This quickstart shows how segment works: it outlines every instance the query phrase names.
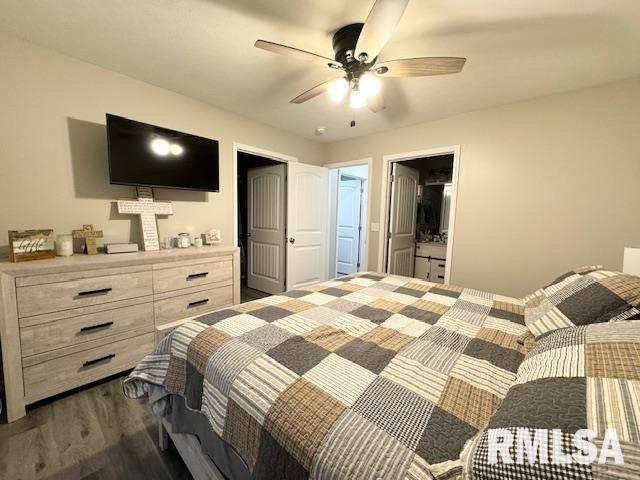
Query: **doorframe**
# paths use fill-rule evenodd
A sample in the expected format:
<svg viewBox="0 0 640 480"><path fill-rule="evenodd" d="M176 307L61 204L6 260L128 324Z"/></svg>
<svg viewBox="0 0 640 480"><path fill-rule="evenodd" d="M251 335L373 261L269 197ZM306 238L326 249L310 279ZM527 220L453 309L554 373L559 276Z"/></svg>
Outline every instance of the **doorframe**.
<svg viewBox="0 0 640 480"><path fill-rule="evenodd" d="M298 158L288 155L263 149L258 147L233 142L232 167L232 176L233 220L233 246L238 246L238 210L237 185L238 181L237 177L238 169L238 153L242 152L265 157L284 163L298 162ZM285 260L286 258L286 245L285 247Z"/></svg>
<svg viewBox="0 0 640 480"><path fill-rule="evenodd" d="M373 161L373 157L366 157L361 159L334 163L324 164L323 166L331 170L360 165L367 165L368 172L367 183L367 206L365 227L366 229L365 235L364 256L365 261L363 271L369 271L369 249L371 233L370 228L372 216L371 208L372 196L372 183ZM331 212L328 212L329 218L328 237L328 241L331 242L330 216ZM336 209L338 205L336 201ZM329 259L327 266L331 260Z"/></svg>
<svg viewBox="0 0 640 480"><path fill-rule="evenodd" d="M455 239L455 223L459 181L460 145L453 145L403 153L384 155L382 159L382 177L381 188L380 221L378 264L378 271L386 272L386 259L388 247L388 238L390 210L389 204L391 167L392 163L426 157L453 154L452 183L454 191L451 199L447 248L447 259L445 271L445 283L450 283L451 272L453 260L453 243Z"/></svg>

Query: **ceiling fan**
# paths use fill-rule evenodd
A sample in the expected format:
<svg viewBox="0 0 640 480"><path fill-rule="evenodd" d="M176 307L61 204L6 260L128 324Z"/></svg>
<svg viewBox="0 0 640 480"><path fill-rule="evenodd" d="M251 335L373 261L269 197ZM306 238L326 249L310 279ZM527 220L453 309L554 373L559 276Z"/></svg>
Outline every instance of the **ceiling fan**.
<svg viewBox="0 0 640 480"><path fill-rule="evenodd" d="M333 59L287 46L263 40L256 40L255 47L275 53L288 56L296 59L329 67L343 72L345 76L322 83L299 95L289 102L296 104L301 104L327 91L334 101L340 102L350 90L349 103L352 108L361 108L366 106L375 113L386 108L380 91L381 87L380 77L412 77L451 74L460 72L466 62L466 58L448 57L430 57L399 59L377 63L377 57L392 35L405 10L409 0L376 0L365 22L347 25L337 30L333 36L333 48L335 55Z"/></svg>

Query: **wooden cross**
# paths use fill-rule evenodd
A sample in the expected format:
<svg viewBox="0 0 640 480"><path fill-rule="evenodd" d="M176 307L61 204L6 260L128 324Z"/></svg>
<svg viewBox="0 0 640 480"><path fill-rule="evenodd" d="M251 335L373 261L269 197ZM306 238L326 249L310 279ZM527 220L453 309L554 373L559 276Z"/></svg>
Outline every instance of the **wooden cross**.
<svg viewBox="0 0 640 480"><path fill-rule="evenodd" d="M80 238L84 239L85 243L85 249L87 254L92 255L97 254L96 238L103 238L103 232L101 231L94 230L93 225L83 225L83 228L80 230L73 230L72 233L74 238Z"/></svg>
<svg viewBox="0 0 640 480"><path fill-rule="evenodd" d="M155 202L153 198L153 193L151 187L137 187L138 200L117 200L118 213L125 214L136 214L140 216L144 247L145 251L159 250L159 241L156 215L169 215L173 214L171 202Z"/></svg>

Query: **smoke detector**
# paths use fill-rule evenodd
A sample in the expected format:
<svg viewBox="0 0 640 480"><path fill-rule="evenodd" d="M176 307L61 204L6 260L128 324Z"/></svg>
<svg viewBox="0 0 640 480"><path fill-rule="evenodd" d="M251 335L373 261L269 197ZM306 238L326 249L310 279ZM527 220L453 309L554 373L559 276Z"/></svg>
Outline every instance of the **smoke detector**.
<svg viewBox="0 0 640 480"><path fill-rule="evenodd" d="M315 135L318 136L322 135L325 133L326 129L327 128L323 126L319 126L315 128Z"/></svg>

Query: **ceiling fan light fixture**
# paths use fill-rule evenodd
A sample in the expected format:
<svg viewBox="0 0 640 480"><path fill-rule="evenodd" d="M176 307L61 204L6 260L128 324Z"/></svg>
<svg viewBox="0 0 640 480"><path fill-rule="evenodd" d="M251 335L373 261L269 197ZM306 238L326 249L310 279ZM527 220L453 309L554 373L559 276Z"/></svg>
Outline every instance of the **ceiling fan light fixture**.
<svg viewBox="0 0 640 480"><path fill-rule="evenodd" d="M363 107L367 105L367 98L363 91L359 89L353 89L350 95L350 99L349 103L351 108L358 109Z"/></svg>
<svg viewBox="0 0 640 480"><path fill-rule="evenodd" d="M381 81L376 77L369 73L365 73L359 80L359 85L360 89L368 99L378 94L381 88Z"/></svg>
<svg viewBox="0 0 640 480"><path fill-rule="evenodd" d="M335 102L339 102L343 99L347 92L349 87L348 81L344 78L339 78L330 83L328 87L328 93L331 99Z"/></svg>

